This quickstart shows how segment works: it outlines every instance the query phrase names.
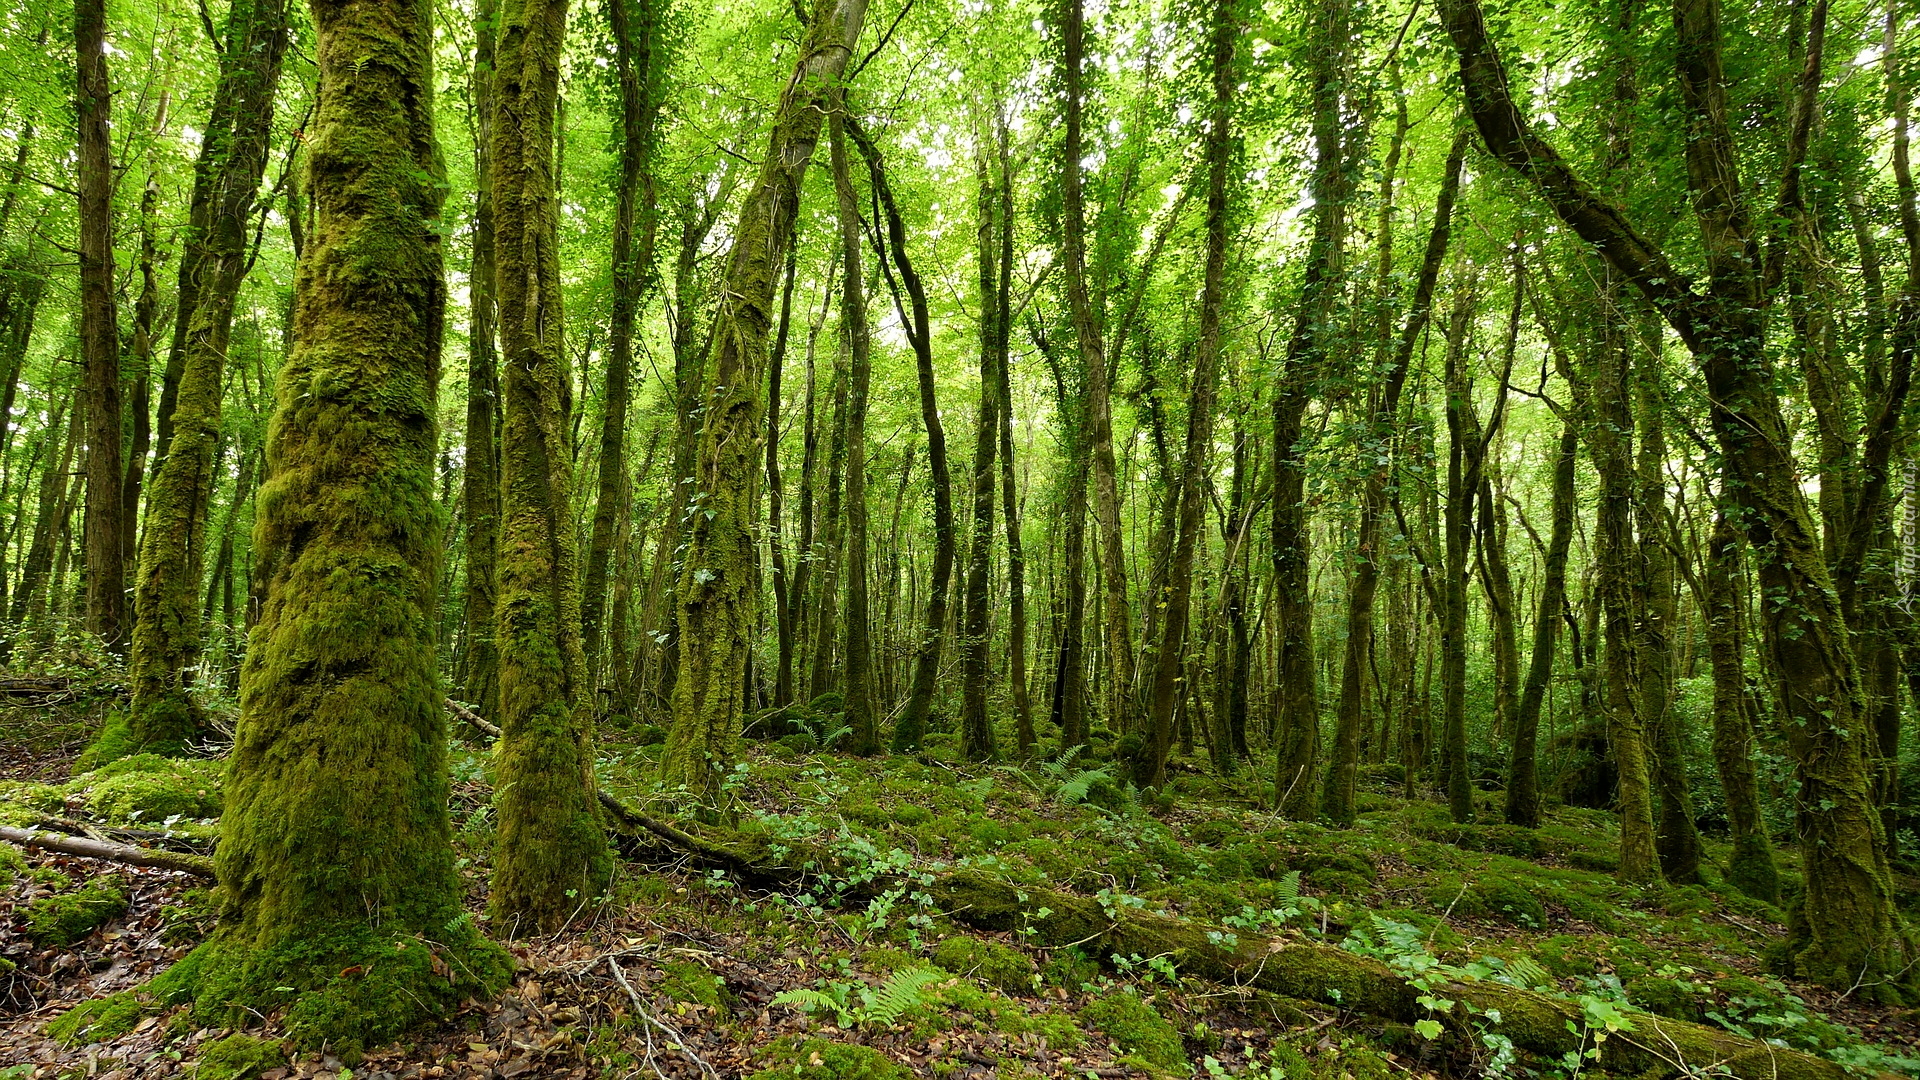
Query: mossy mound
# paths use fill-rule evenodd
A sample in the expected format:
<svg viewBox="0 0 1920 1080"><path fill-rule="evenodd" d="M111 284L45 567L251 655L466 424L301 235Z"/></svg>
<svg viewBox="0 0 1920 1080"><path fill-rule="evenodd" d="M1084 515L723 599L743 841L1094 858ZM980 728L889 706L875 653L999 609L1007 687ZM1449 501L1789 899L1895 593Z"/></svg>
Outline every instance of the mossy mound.
<svg viewBox="0 0 1920 1080"><path fill-rule="evenodd" d="M42 897L29 904L26 910L28 936L39 945L55 947L70 945L87 937L98 929L127 911L129 899L124 883L116 877L95 878L80 889Z"/></svg>
<svg viewBox="0 0 1920 1080"><path fill-rule="evenodd" d="M24 854L17 848L9 844L0 843L0 887L11 885L14 880L28 871L28 864Z"/></svg>
<svg viewBox="0 0 1920 1080"><path fill-rule="evenodd" d="M670 962L662 965L661 969L665 977L659 985L659 992L670 1001L701 1005L713 1010L723 1018L731 1010L732 998L723 980L701 965L689 962Z"/></svg>
<svg viewBox="0 0 1920 1080"><path fill-rule="evenodd" d="M1031 990L1034 966L1028 958L1011 947L998 943L965 936L955 936L941 941L934 951L932 958L935 964L949 971L977 978L988 985L1007 993L1019 993Z"/></svg>
<svg viewBox="0 0 1920 1080"><path fill-rule="evenodd" d="M264 1072L284 1065L287 1060L278 1042L236 1033L211 1042L203 1050L199 1061L189 1075L196 1080L256 1080Z"/></svg>
<svg viewBox="0 0 1920 1080"><path fill-rule="evenodd" d="M506 952L457 919L431 941L390 929L351 925L329 931L317 928L290 942L254 950L219 932L149 984L147 989L167 1005L193 1004L195 1020L209 1026L237 1026L254 1014L284 1010L283 1021L289 1042L297 1051L325 1047L351 1064L365 1052L418 1025L447 1016L469 998L495 994L509 982L513 967Z"/></svg>
<svg viewBox="0 0 1920 1080"><path fill-rule="evenodd" d="M911 1080L912 1072L871 1047L838 1043L816 1038L802 1040L789 1038L778 1041L769 1057L776 1063L750 1075L749 1080L786 1080L793 1077L807 1077L816 1080Z"/></svg>
<svg viewBox="0 0 1920 1080"><path fill-rule="evenodd" d="M1081 1016L1084 1021L1117 1044L1124 1053L1157 1070L1185 1074L1190 1068L1179 1032L1170 1022L1139 997L1128 991L1120 991L1098 998L1081 1011Z"/></svg>
<svg viewBox="0 0 1920 1080"><path fill-rule="evenodd" d="M69 798L81 800L93 816L112 823L159 822L175 817L196 819L217 817L221 814L224 761L167 758L149 752L120 759L77 777L63 789Z"/></svg>
<svg viewBox="0 0 1920 1080"><path fill-rule="evenodd" d="M46 1025L46 1034L68 1047L85 1043L110 1041L131 1032L147 1011L132 992L122 992L82 1003Z"/></svg>

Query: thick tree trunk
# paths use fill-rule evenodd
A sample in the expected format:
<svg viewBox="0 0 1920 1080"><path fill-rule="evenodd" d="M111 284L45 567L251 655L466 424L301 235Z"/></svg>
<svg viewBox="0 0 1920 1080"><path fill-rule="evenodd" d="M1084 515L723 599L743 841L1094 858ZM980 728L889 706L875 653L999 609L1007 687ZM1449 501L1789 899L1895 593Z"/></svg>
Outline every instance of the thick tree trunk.
<svg viewBox="0 0 1920 1080"><path fill-rule="evenodd" d="M433 134L430 7L416 0L318 1L314 6L321 97L306 139L317 218L297 279L296 347L280 374L256 535L268 578L265 605L245 670L216 861L223 905L216 934L151 986L167 998L197 998L206 1009L285 1009L288 1033L299 1046L351 1053L504 985L510 962L463 919L447 816L446 738L434 654L434 594L441 555L441 517L434 505L435 401L445 292L436 219L443 189ZM390 989L370 1000L339 972L352 967Z"/></svg>
<svg viewBox="0 0 1920 1080"><path fill-rule="evenodd" d="M503 934L553 932L605 884L612 863L596 801L580 613L577 536L572 506L571 378L564 346L554 142L566 0L508 0L503 4L494 95L493 187L503 365L500 552L496 578L501 742L496 761L499 834L489 900L490 913Z"/></svg>
<svg viewBox="0 0 1920 1080"><path fill-rule="evenodd" d="M283 0L243 0L230 10L214 107L196 166L194 216L186 239L199 270L192 295L194 306L175 315L186 324L177 392L170 418L171 442L153 478L141 554L129 680L132 697L127 740L119 746L99 745L108 758L146 750L177 754L208 733L206 719L191 694L191 674L202 647L202 624L197 611L208 523L216 487L215 450L220 438L223 383L232 322L247 263L249 226L270 147L276 87L287 42L287 14Z"/></svg>

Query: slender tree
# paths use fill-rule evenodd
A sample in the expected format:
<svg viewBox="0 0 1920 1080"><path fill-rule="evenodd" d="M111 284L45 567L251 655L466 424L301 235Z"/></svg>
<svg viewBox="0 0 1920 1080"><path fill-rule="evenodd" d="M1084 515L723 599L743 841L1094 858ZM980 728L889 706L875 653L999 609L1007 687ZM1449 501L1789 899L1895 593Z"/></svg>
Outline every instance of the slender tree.
<svg viewBox="0 0 1920 1080"><path fill-rule="evenodd" d="M495 797L500 832L489 901L491 915L509 934L552 932L601 889L611 871L611 856L597 806L580 620L577 544L572 508L571 383L563 340L554 141L566 0L506 0L502 7L494 101L493 181L501 336L503 349L501 528L497 597L501 735Z"/></svg>

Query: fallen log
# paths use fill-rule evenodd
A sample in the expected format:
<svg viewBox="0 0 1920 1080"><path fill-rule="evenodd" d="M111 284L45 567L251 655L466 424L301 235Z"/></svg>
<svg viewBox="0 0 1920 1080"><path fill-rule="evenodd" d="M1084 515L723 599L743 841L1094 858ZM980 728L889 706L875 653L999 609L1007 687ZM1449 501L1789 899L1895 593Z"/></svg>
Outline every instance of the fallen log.
<svg viewBox="0 0 1920 1080"><path fill-rule="evenodd" d="M1705 1026L1624 1009L1612 1014L1616 1026L1610 1029L1573 1000L1501 983L1428 977L1423 987L1380 961L1300 937L1239 935L1193 922L1102 903L1094 898L1014 883L974 870L961 870L920 885L954 922L979 930L1014 934L1043 949L1082 947L1106 964L1116 957L1169 957L1180 971L1225 985L1242 986L1409 1026L1429 1020L1441 1023L1445 1036L1481 1050L1486 1033L1505 1037L1520 1049L1555 1062L1599 1050L1585 1065L1647 1080L1711 1075L1751 1080L1842 1080L1855 1075L1837 1063ZM868 898L910 884L898 876L873 876L836 858L833 853L789 842L785 859L761 858L753 841L728 842L701 838L626 806L602 790L599 801L624 825L643 830L705 869L720 869L759 889L789 888L826 872L843 881L859 881L841 894L848 901ZM449 699L447 708L478 729L498 738L499 728Z"/></svg>
<svg viewBox="0 0 1920 1080"><path fill-rule="evenodd" d="M71 836L56 832L0 826L0 840L27 847L132 865L181 871L210 879L214 877L213 859L204 856L142 847L86 837Z"/></svg>

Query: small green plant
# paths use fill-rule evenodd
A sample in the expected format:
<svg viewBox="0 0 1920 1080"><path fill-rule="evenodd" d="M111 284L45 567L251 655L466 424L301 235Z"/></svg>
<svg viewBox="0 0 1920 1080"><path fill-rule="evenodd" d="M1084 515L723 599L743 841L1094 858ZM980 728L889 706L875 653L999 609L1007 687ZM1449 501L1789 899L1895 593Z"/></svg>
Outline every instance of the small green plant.
<svg viewBox="0 0 1920 1080"><path fill-rule="evenodd" d="M924 1007L933 1001L928 989L952 977L949 972L934 967L914 967L898 971L878 988L855 982L823 980L814 987L785 991L773 998L773 1004L789 1005L808 1013L832 1013L837 1025L844 1028L858 1027L889 1028L911 1011Z"/></svg>

